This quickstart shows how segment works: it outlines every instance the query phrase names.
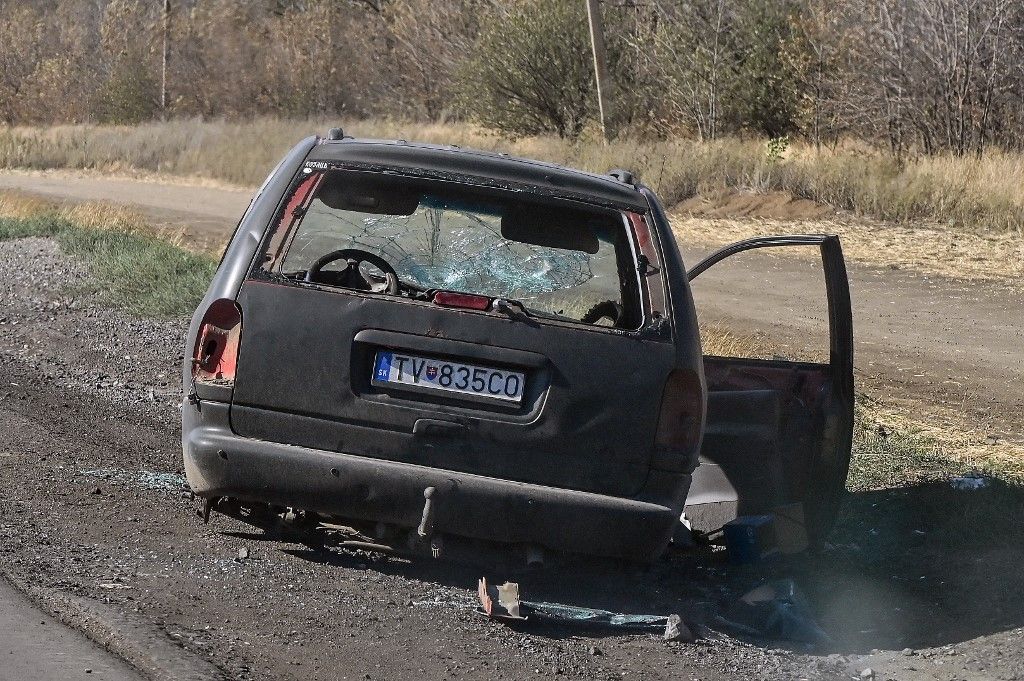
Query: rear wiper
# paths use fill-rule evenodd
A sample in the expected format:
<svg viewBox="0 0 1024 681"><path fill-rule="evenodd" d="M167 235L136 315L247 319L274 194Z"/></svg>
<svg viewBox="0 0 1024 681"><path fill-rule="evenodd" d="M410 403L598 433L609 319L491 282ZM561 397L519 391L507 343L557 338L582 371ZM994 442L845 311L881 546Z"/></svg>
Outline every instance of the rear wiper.
<svg viewBox="0 0 1024 681"><path fill-rule="evenodd" d="M496 298L492 304L492 310L506 314L510 316L515 316L519 314L530 317L530 313L522 302L514 299Z"/></svg>
<svg viewBox="0 0 1024 681"><path fill-rule="evenodd" d="M527 307L521 301L507 298L496 298L492 304L492 310L506 314L512 317L521 316L527 318L541 318L553 320L563 320L560 316Z"/></svg>

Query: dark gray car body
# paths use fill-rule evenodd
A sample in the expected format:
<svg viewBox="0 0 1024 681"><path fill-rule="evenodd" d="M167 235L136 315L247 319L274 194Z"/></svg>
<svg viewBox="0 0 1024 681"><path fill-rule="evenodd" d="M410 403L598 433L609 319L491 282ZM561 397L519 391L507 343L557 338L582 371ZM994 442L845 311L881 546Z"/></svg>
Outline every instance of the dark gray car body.
<svg viewBox="0 0 1024 681"><path fill-rule="evenodd" d="M552 165L455 148L392 142L309 138L298 144L271 174L244 214L188 333L183 374L183 448L187 478L197 496L307 511L323 518L374 524L391 535L421 531L428 511L431 535L647 561L660 556L677 528L704 444L705 475L699 502L732 513L760 511L791 500L828 503L807 513L827 527L848 466L852 405L852 336L841 252L834 236L808 242L822 247L829 276L830 309L835 308L833 361L827 366L704 358L685 266L657 197L641 185ZM273 280L259 274L268 232L290 208L285 204L305 175L338 168L408 176L610 208L634 215L645 318L638 330L624 330L523 320L486 311L445 309L423 302ZM372 354L381 347L513 367L526 373L527 393L515 409L455 403L378 389L370 383ZM223 300L233 301L241 313L237 376L232 386L194 380L192 360L206 309ZM682 449L654 446L669 377L689 387L681 417L689 420L696 433ZM786 482L768 489L759 473L765 466ZM705 379L706 361L716 389L709 394ZM760 462L747 466L751 447L758 448ZM708 400L714 422L704 423Z"/></svg>

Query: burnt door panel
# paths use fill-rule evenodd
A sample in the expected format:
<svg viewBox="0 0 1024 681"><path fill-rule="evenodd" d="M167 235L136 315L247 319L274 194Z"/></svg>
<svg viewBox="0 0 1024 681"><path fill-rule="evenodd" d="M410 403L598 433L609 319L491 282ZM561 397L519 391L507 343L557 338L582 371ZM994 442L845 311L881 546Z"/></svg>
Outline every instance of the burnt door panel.
<svg viewBox="0 0 1024 681"><path fill-rule="evenodd" d="M688 271L691 280L726 258L752 249L803 246L820 248L824 272L824 291L828 305L829 345L828 362L800 362L787 360L704 356L704 364L708 393L707 420L700 461L687 502L687 513L694 519L698 529L712 530L738 515L760 514L787 503L802 502L810 539L821 541L834 521L848 472L851 451L854 403L852 318L846 269L838 237L827 235L800 235L751 239L724 247Z"/></svg>

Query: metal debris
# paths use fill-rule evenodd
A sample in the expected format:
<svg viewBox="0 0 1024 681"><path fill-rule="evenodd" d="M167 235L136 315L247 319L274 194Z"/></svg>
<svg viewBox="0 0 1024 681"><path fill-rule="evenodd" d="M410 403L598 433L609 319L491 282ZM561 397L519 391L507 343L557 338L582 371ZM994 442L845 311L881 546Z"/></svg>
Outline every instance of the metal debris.
<svg viewBox="0 0 1024 681"><path fill-rule="evenodd" d="M663 635L664 640L670 642L683 642L687 643L695 641L695 637L687 625L683 622L678 614L669 615Z"/></svg>
<svg viewBox="0 0 1024 681"><path fill-rule="evenodd" d="M990 482L990 478L979 475L967 475L952 478L950 482L952 487L957 490L974 490L983 489L989 486Z"/></svg>
<svg viewBox="0 0 1024 681"><path fill-rule="evenodd" d="M519 594L519 584L509 582L495 586L489 585L484 577L477 583L480 606L478 611L494 619L509 621L525 621L531 619L555 623L604 628L611 628L625 631L659 633L668 641L693 640L693 635L677 614L671 616L615 613L605 610L547 602L521 601Z"/></svg>

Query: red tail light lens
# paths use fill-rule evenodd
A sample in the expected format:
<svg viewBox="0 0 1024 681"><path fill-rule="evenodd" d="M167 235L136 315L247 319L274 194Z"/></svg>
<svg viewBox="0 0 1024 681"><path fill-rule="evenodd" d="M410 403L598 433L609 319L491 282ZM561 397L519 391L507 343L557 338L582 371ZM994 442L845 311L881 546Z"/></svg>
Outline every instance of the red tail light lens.
<svg viewBox="0 0 1024 681"><path fill-rule="evenodd" d="M703 430L704 416L704 393L699 376L693 372L685 370L677 370L672 372L666 382L663 394L655 444L661 452L670 451L682 454L691 452L699 446Z"/></svg>
<svg viewBox="0 0 1024 681"><path fill-rule="evenodd" d="M241 330L241 310L233 300L225 299L218 299L211 304L204 316L198 332L192 360L194 379L199 382L218 381L233 382L235 378Z"/></svg>
<svg viewBox="0 0 1024 681"><path fill-rule="evenodd" d="M439 291L433 294L432 302L440 306L479 310L486 310L490 307L491 301L491 297L469 294L447 291Z"/></svg>

